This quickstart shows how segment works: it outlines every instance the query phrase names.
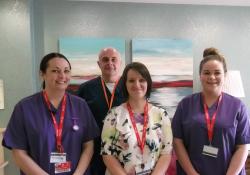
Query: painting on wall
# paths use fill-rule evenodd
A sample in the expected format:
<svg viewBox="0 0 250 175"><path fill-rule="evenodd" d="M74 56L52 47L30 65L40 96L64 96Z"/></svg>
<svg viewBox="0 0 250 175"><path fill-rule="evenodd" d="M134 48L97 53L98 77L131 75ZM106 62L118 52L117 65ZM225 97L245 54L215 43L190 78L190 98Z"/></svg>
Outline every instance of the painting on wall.
<svg viewBox="0 0 250 175"><path fill-rule="evenodd" d="M69 88L69 91L73 92L77 90L80 84L91 79L101 75L101 72L99 68L97 63L98 59L98 55L101 49L108 47L113 47L117 49L120 53L122 58L122 71L125 65L125 40L118 38L93 38L71 37L64 37L59 39L59 52L66 56L69 60L72 68L71 73L72 76Z"/></svg>
<svg viewBox="0 0 250 175"><path fill-rule="evenodd" d="M158 106L162 107L166 109L168 113L170 118L172 118L179 102L182 98L192 93L193 91L193 64L192 47L192 43L190 40L180 39L132 39L132 61L141 62L145 64L149 70L152 78L153 83L152 92L149 101Z"/></svg>

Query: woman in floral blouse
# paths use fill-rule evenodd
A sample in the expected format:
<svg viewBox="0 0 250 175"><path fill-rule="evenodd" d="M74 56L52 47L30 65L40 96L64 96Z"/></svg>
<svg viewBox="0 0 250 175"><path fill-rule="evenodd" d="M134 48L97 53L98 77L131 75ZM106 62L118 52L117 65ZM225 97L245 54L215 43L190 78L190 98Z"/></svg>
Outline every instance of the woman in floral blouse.
<svg viewBox="0 0 250 175"><path fill-rule="evenodd" d="M102 145L101 152L105 165L107 166L106 175L112 174L113 175L164 175L168 167L171 158L172 146L172 134L170 121L165 110L148 103L147 99L149 98L151 90L152 82L149 72L143 63L133 62L135 63L128 64L124 70L122 77L124 84L124 90L127 101L121 105L110 110L105 119L102 134Z"/></svg>

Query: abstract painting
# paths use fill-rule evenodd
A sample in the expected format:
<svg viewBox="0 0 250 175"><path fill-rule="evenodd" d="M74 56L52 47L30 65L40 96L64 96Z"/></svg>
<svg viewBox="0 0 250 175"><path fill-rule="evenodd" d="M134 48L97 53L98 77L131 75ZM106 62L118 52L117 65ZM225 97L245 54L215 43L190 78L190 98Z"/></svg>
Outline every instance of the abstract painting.
<svg viewBox="0 0 250 175"><path fill-rule="evenodd" d="M193 64L192 47L192 43L190 40L180 39L132 39L132 61L141 62L145 64L149 70L153 81L152 92L149 101L158 106L165 108L171 119L173 116L179 101L184 97L192 93L193 91Z"/></svg>
<svg viewBox="0 0 250 175"><path fill-rule="evenodd" d="M77 89L80 84L86 81L96 77L102 74L100 70L97 63L98 59L98 55L101 49L108 47L113 47L117 49L120 53L122 58L122 71L125 64L125 40L118 38L93 38L71 37L64 37L59 39L59 52L66 56L69 60L72 68L71 73L72 76L71 81L69 88L73 91Z"/></svg>

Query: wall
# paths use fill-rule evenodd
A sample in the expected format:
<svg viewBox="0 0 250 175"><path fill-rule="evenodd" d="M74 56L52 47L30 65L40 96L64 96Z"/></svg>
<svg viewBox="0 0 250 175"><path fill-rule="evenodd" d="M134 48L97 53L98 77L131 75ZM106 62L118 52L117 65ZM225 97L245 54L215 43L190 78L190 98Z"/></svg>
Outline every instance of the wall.
<svg viewBox="0 0 250 175"><path fill-rule="evenodd" d="M44 0L43 22L44 34L43 38L44 44L44 53L56 50L58 50L58 41L59 37L66 36L95 37L121 37L126 39L126 59L128 63L131 59L131 39L148 37L155 38L183 38L192 40L194 47L193 51L194 59L194 72L195 78L194 91L200 90L198 72L198 66L201 59L204 48L212 46L219 48L226 57L229 69L237 69L241 71L244 85L246 92L246 97L242 100L247 103L248 107L250 106L250 79L247 78L248 70L250 50L248 46L250 39L250 7L234 7L212 6L182 5L152 4L121 3L101 2L67 2L59 0L52 0L54 1Z"/></svg>
<svg viewBox="0 0 250 175"><path fill-rule="evenodd" d="M30 19L30 7L31 3L27 0L0 0L0 58L1 62L0 67L0 79L3 79L4 85L5 106L5 110L0 110L0 127L5 127L9 119L14 106L19 100L25 96L32 94L35 90L34 74L31 44ZM10 158L10 152L7 151L6 156L5 154L6 159L11 161L11 164L8 165L6 169L6 174L10 174L13 175L17 174L17 170L13 164Z"/></svg>
<svg viewBox="0 0 250 175"><path fill-rule="evenodd" d="M229 69L237 69L241 71L243 81L246 95L242 100L250 107L250 83L248 66L250 62L249 56L250 54L249 44L250 38L250 7L232 7L214 6L180 5L154 4L120 3L88 2L75 2L63 0L0 0L0 58L2 61L0 65L0 78L4 80L5 90L5 110L0 110L0 126L5 127L9 119L15 103L21 98L41 89L38 73L39 63L43 55L49 52L58 50L58 41L59 37L68 36L93 37L120 37L126 39L126 62L130 62L131 58L131 39L136 38L183 38L193 40L194 70L194 90L198 92L199 88L198 65L201 59L203 49L212 46L219 48L225 56L227 60ZM18 171L11 165L6 170L6 174L16 175Z"/></svg>

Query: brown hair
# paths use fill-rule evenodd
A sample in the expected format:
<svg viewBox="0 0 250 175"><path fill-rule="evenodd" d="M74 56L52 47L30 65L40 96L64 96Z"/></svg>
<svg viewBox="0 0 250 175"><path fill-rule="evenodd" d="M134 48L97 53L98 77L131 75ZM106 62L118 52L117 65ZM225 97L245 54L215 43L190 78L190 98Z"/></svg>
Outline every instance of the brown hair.
<svg viewBox="0 0 250 175"><path fill-rule="evenodd" d="M204 64L211 60L216 60L222 63L224 71L225 74L227 72L227 68L226 63L224 56L219 53L218 49L217 49L213 47L209 47L211 48L206 48L203 52L203 58L201 62L200 61L199 72L200 75Z"/></svg>
<svg viewBox="0 0 250 175"><path fill-rule="evenodd" d="M129 95L126 87L127 75L129 70L133 70L139 73L147 82L147 91L145 95L147 99L148 97L149 99L152 87L152 80L149 72L146 66L143 64L139 62L133 62L129 64L125 67L125 68L122 75L123 85L123 90L125 99L128 99Z"/></svg>

